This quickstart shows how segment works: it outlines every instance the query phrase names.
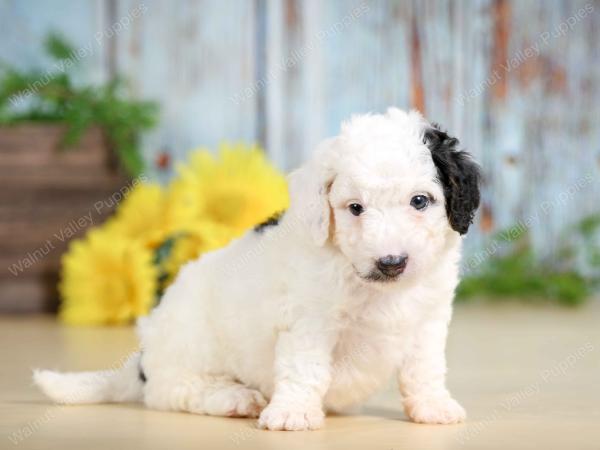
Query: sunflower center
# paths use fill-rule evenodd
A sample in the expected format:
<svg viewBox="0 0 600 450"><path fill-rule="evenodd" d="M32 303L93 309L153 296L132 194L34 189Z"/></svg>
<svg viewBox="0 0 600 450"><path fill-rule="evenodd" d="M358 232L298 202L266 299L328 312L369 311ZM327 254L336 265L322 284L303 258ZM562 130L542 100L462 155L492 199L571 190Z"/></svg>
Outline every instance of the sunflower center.
<svg viewBox="0 0 600 450"><path fill-rule="evenodd" d="M235 223L239 220L246 203L245 196L235 192L222 192L213 197L207 205L207 213L218 222L224 224L230 224Z"/></svg>

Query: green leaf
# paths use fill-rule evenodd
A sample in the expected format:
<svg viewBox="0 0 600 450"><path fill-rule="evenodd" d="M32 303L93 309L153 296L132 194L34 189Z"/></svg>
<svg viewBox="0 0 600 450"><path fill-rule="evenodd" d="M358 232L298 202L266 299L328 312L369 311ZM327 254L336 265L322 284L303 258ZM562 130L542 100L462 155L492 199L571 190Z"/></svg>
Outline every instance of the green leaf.
<svg viewBox="0 0 600 450"><path fill-rule="evenodd" d="M0 67L0 124L36 121L65 123L67 127L60 146L66 149L75 147L87 129L92 126L98 126L108 139L110 149L116 153L123 169L131 176L138 176L144 170L144 161L139 148L140 136L143 131L152 128L157 123L158 107L155 103L130 100L123 93L124 80L116 77L103 85L78 87L72 82L71 65L65 73L54 73L49 77L46 71L35 69L20 71L3 63ZM64 37L57 33L50 33L45 40L45 48L49 55L56 60L72 59L75 49Z"/></svg>
<svg viewBox="0 0 600 450"><path fill-rule="evenodd" d="M500 300L515 298L532 301L549 300L568 306L574 306L582 303L592 294L598 283L598 277L587 277L579 273L576 264L579 255L584 255L592 265L597 261L598 250L593 240L593 235L600 225L599 216L591 216L584 219L574 227L584 237L582 241L564 239L557 252L564 264L558 265L548 262L541 261L534 255L527 235L525 234L511 244L507 251L495 255L486 261L479 273L465 277L457 288L457 300L464 300L475 297L482 297Z"/></svg>
<svg viewBox="0 0 600 450"><path fill-rule="evenodd" d="M165 283L170 275L163 269L163 264L170 256L175 243L183 234L177 234L167 238L154 252L154 265L159 269L158 284L157 290L155 293L155 300L157 305L160 301L165 287Z"/></svg>
<svg viewBox="0 0 600 450"><path fill-rule="evenodd" d="M135 177L139 176L143 171L145 167L144 161L137 147L123 143L116 150L120 158L122 164L124 168L130 176Z"/></svg>
<svg viewBox="0 0 600 450"><path fill-rule="evenodd" d="M67 40L62 35L57 32L53 31L48 34L45 40L44 45L46 52L52 57L57 60L63 60L68 59L74 54L75 50Z"/></svg>
<svg viewBox="0 0 600 450"><path fill-rule="evenodd" d="M166 239L154 252L154 265L160 266L167 260L171 253L174 245L178 236L171 236Z"/></svg>

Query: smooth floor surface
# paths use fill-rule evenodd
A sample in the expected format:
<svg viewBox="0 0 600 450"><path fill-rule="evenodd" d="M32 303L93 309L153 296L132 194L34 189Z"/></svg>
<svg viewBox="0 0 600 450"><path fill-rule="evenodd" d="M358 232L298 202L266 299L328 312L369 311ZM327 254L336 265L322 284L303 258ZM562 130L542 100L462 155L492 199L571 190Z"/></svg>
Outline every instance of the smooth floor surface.
<svg viewBox="0 0 600 450"><path fill-rule="evenodd" d="M564 309L545 306L493 305L458 305L451 328L448 346L449 384L456 398L466 407L469 416L466 424L446 426L419 425L408 422L402 413L398 395L392 387L378 394L356 415L329 417L323 430L312 432L272 432L257 430L253 420L206 417L189 414L148 411L134 404L118 405L59 406L50 404L30 383L30 370L35 367L75 370L109 368L116 364L137 345L131 328L70 328L58 326L51 318L0 318L0 449L243 449L478 449L600 449L600 300L579 309Z"/></svg>

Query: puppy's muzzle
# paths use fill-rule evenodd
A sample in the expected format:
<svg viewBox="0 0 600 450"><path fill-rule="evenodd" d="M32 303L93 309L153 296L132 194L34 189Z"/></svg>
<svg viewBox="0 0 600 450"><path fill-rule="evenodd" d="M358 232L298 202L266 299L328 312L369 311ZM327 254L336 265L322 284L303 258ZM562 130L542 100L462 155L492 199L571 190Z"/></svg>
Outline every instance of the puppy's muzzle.
<svg viewBox="0 0 600 450"><path fill-rule="evenodd" d="M403 273L407 265L408 259L408 255L405 254L401 255L388 255L376 261L376 266L379 271L385 275L389 277L395 277Z"/></svg>

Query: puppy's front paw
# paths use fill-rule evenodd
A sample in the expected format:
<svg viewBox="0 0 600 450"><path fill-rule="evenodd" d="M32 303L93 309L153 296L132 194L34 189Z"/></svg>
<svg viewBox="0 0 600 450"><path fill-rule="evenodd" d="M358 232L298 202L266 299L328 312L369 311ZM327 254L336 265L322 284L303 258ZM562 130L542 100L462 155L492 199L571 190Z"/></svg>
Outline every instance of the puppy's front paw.
<svg viewBox="0 0 600 450"><path fill-rule="evenodd" d="M405 412L411 420L418 423L433 424L452 424L464 421L466 417L466 413L463 407L456 401L448 396L432 396L430 397L414 397L405 399L404 404Z"/></svg>
<svg viewBox="0 0 600 450"><path fill-rule="evenodd" d="M279 404L272 403L265 408L260 415L258 425L260 429L294 431L313 430L321 428L324 421L324 413L320 407L308 408L300 409Z"/></svg>

